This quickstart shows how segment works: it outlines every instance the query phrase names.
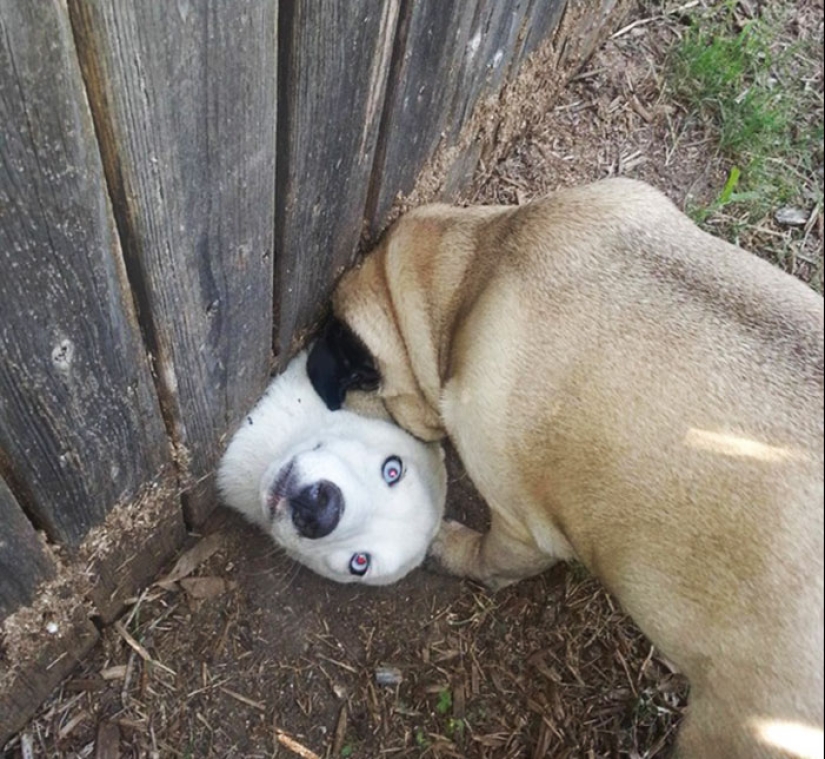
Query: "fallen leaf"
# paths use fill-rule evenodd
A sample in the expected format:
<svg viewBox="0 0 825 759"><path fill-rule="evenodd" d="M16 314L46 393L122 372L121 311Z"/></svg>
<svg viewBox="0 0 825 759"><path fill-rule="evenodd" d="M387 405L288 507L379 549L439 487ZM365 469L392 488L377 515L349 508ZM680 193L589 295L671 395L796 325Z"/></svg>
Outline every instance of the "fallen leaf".
<svg viewBox="0 0 825 759"><path fill-rule="evenodd" d="M180 579L179 583L186 593L193 598L203 600L213 599L223 594L233 586L233 583L229 582L221 577L201 577Z"/></svg>
<svg viewBox="0 0 825 759"><path fill-rule="evenodd" d="M191 574L197 567L209 558L220 548L223 542L223 533L216 532L202 539L194 547L182 554L168 575L157 581L156 585L168 590L177 582Z"/></svg>

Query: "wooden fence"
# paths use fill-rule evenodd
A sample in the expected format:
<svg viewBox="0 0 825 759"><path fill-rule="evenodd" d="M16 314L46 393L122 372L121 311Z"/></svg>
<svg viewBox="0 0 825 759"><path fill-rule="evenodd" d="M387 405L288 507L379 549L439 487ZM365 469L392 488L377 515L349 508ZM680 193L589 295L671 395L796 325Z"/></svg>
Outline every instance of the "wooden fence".
<svg viewBox="0 0 825 759"><path fill-rule="evenodd" d="M555 33L559 46L561 18L576 18L565 33L580 39L606 23L616 0L103 0L0 0L0 622L0 744L97 638L89 616L108 622L183 542L187 526L201 524L216 503L210 477L227 436L316 318L337 274L354 260L363 233L380 231L397 194L411 191L419 172L438 148L457 143L478 102L499 93L529 54ZM457 165L471 174L477 152L465 153Z"/></svg>

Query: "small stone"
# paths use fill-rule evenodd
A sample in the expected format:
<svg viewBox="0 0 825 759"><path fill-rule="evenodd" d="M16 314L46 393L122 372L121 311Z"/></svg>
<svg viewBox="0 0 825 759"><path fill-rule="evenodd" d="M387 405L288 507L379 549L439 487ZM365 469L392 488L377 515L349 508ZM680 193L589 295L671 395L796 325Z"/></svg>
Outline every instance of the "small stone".
<svg viewBox="0 0 825 759"><path fill-rule="evenodd" d="M58 624L53 621L46 623L46 628L45 628L48 634L55 635L58 633L59 629Z"/></svg>
<svg viewBox="0 0 825 759"><path fill-rule="evenodd" d="M392 687L400 684L403 679L403 674L399 668L391 666L381 665L376 668L375 673L375 680L378 685L384 687Z"/></svg>
<svg viewBox="0 0 825 759"><path fill-rule="evenodd" d="M774 218L778 224L789 226L804 226L807 222L809 217L808 213L801 209L793 207L784 207L776 211Z"/></svg>

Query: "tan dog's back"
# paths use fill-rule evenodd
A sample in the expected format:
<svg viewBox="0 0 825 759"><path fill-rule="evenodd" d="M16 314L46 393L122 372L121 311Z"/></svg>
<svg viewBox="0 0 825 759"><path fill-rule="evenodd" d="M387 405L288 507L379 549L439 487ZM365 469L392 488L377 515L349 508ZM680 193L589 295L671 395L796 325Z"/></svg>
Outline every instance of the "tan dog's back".
<svg viewBox="0 0 825 759"><path fill-rule="evenodd" d="M679 746L690 757L783 756L777 747L823 727L823 300L799 282L749 254L700 231L656 190L628 180L612 180L554 194L547 200L519 209L420 208L402 219L378 253L340 286L335 305L379 360L387 406L400 423L424 437L441 421L492 512L493 530L479 542L446 535L437 550L449 569L492 583L508 582L542 569L556 558L578 557L605 582L644 631L692 679L691 714ZM378 288L392 305L392 340L364 325L372 309L361 296Z"/></svg>
<svg viewBox="0 0 825 759"><path fill-rule="evenodd" d="M755 258L699 231L655 193L614 194L606 182L532 207L537 219L509 236L496 277L456 334L453 364L461 369L445 382L441 412L471 475L496 504L527 498L557 526L576 554L603 580L654 641L692 675L694 709L703 703L696 691L706 686L717 694L703 723L718 722L717 755L736 755L722 747L731 737L731 714L787 715L822 725L823 396L821 300L802 285ZM502 362L500 345L515 349Z"/></svg>

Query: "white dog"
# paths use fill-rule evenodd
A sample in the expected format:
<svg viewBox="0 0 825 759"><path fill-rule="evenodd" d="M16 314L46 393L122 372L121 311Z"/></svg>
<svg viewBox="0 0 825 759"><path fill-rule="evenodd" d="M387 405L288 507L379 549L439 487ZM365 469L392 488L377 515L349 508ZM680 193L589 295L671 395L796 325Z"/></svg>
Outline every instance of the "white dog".
<svg viewBox="0 0 825 759"><path fill-rule="evenodd" d="M224 502L267 531L290 556L325 577L343 583L358 581L371 585L391 584L422 563L441 522L446 495L446 472L443 452L439 444L423 444L390 422L368 418L346 410L330 411L314 390L306 373L306 353L301 354L275 379L230 442L218 469L218 486Z"/></svg>

